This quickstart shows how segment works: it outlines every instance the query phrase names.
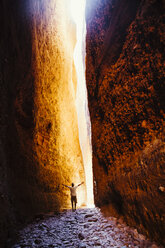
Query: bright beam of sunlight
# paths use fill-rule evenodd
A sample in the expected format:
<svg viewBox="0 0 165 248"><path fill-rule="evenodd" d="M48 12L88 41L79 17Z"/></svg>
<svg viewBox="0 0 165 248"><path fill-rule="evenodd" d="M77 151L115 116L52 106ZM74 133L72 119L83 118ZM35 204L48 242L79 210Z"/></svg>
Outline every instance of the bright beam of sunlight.
<svg viewBox="0 0 165 248"><path fill-rule="evenodd" d="M94 207L93 186L93 180L92 161L92 157L91 134L91 126L88 108L87 95L85 76L85 57L86 53L85 51L86 31L85 12L85 8L86 0L70 0L71 5L70 6L71 14L74 21L76 25L76 35L77 41L74 52L74 61L76 69L77 75L77 89L76 104L78 117L79 135L80 144L83 157L86 181L87 193L87 203L88 207Z"/></svg>

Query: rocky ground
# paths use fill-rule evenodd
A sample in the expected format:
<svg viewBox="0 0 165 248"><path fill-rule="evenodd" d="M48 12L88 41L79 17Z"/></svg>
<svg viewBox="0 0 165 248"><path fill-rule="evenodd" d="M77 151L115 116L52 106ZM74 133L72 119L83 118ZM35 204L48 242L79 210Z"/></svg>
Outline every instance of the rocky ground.
<svg viewBox="0 0 165 248"><path fill-rule="evenodd" d="M137 230L129 227L120 220L113 217L104 217L98 208L86 208L84 209L77 209L74 213L70 210L65 211L58 215L47 216L46 218L42 219L38 219L33 223L28 225L27 227L20 231L20 236L19 240L15 244L10 247L14 248L33 247L39 248L43 247L62 248L89 248L87 247L108 248L112 247L115 248L125 248L129 247L133 248L148 248L161 248L155 243L150 241L143 235L138 233Z"/></svg>

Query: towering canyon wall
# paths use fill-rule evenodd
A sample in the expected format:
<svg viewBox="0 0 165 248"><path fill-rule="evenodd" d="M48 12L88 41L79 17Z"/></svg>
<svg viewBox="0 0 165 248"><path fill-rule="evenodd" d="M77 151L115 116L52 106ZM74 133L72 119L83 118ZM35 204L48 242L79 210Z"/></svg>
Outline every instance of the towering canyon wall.
<svg viewBox="0 0 165 248"><path fill-rule="evenodd" d="M0 147L0 199L0 234L1 232L0 242L6 241L13 223L23 223L28 219L39 213L53 211L57 211L62 207L70 206L69 193L68 189L63 187L61 183L70 184L73 182L78 183L85 181L83 164L78 135L77 113L75 107L76 83L76 75L73 60L73 51L76 40L75 27L69 15L68 8L65 2L60 0L52 1L37 1L32 0L24 1L16 0L12 5L10 0L5 0L0 3L0 30L1 59L0 84L1 130L0 136L1 140ZM85 185L79 189L79 203L81 204L86 201Z"/></svg>
<svg viewBox="0 0 165 248"><path fill-rule="evenodd" d="M165 29L164 20L165 1L130 1L97 0L95 1L87 1L87 67L86 71L89 107L92 125L93 162L95 195L95 201L96 205L102 207L106 212L123 216L125 221L131 225L135 226L151 238L163 243L165 230L164 231L165 213L164 209L165 201L165 194L164 189L165 185L164 176L165 155L164 148L164 113L165 107L164 103L165 95L164 73L165 53L164 49L165 45L164 34Z"/></svg>
<svg viewBox="0 0 165 248"><path fill-rule="evenodd" d="M122 215L129 224L137 227L151 238L163 243L164 233L164 156L164 94L164 13L165 1L136 0L87 0L87 68L86 72L91 120L92 124L93 162L95 195L95 203L110 213ZM13 231L17 223L24 223L28 219L41 212L56 211L68 204L68 196L69 192L62 187L60 183L77 183L84 178L84 171L78 137L77 118L75 109L76 76L73 64L73 51L75 44L75 27L69 16L67 1L57 0L29 0L25 1L17 0L12 4L10 0L0 0L0 137L0 247ZM85 199L85 187L80 194L83 203Z"/></svg>

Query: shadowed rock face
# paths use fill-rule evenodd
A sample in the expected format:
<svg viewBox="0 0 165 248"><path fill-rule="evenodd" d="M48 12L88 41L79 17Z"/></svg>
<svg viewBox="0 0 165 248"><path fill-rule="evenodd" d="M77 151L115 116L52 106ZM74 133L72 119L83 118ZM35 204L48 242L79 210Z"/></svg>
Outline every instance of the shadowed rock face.
<svg viewBox="0 0 165 248"><path fill-rule="evenodd" d="M0 40L1 49L0 52L1 57L0 64L1 68L0 75L0 105L1 109L0 136L1 140L0 147L0 198L3 198L0 202L0 226L1 242L7 239L8 233L14 220L24 223L28 219L39 213L53 211L58 211L62 207L70 207L69 190L63 187L61 183L70 184L73 182L76 184L85 181L84 176L84 171L78 135L77 115L75 107L76 83L76 78L75 69L73 65L73 50L75 46L75 27L69 18L66 4L62 0L50 1L28 1L24 2L17 0L12 5L10 0L1 1L0 12L0 27L1 31ZM86 201L85 186L82 185L79 191L79 204Z"/></svg>
<svg viewBox="0 0 165 248"><path fill-rule="evenodd" d="M122 215L129 224L136 226L152 238L163 244L164 226L164 179L163 175L164 155L164 142L163 129L164 107L164 24L163 16L164 10L164 1L151 1L87 0L87 67L86 71L90 110L92 125L93 160L95 195L95 201L98 206L104 207L105 212ZM67 7L62 0L50 1L28 0L30 1L15 0L13 5L10 0L0 0L0 7L0 140L0 242L4 243L19 223L24 223L35 215L41 212L57 211L63 206L68 204L68 192L61 187L61 183L69 183L84 180L84 171L78 137L77 118L75 107L76 76L73 64L73 49L75 45L75 28L67 15ZM81 192L81 199L85 200L85 193Z"/></svg>
<svg viewBox="0 0 165 248"><path fill-rule="evenodd" d="M97 206L103 207L106 213L118 214L123 216L128 223L137 227L153 239L163 243L165 229L163 224L165 219L164 205L165 205L163 188L159 188L160 186L164 187L164 166L165 162L164 143L164 101L165 97L164 72L164 31L165 29L163 12L164 14L165 1L98 1L88 1L88 6L92 2L93 6L93 10L87 11L87 68L86 72L88 93L89 108L91 116L92 128L93 160L95 195L95 202Z"/></svg>

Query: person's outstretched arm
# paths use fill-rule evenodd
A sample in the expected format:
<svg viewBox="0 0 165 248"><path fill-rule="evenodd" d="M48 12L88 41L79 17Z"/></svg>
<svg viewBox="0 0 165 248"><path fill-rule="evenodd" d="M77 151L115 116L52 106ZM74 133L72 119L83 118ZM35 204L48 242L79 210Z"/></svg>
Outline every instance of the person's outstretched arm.
<svg viewBox="0 0 165 248"><path fill-rule="evenodd" d="M61 184L64 186L69 188L71 187L64 184Z"/></svg>
<svg viewBox="0 0 165 248"><path fill-rule="evenodd" d="M83 184L84 182L81 183L76 186L79 186Z"/></svg>

